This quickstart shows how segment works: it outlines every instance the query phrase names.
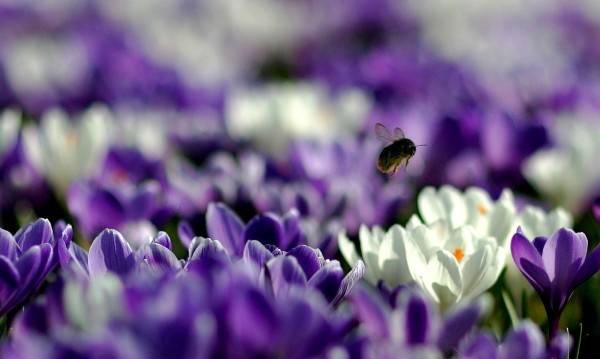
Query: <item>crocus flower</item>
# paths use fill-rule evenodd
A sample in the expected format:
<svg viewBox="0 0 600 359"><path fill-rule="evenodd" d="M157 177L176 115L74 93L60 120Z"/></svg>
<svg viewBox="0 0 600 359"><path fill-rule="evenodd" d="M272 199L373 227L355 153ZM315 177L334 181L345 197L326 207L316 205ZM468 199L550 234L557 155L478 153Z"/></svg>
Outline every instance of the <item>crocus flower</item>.
<svg viewBox="0 0 600 359"><path fill-rule="evenodd" d="M531 241L524 235L520 229L514 234L511 244L512 255L517 267L537 292L542 300L548 317L549 327L549 336L552 340L557 334L560 317L568 301L576 287L583 283L600 270L600 246L596 247L586 259L588 243L585 233L577 233L569 229L561 228L549 237L538 237Z"/></svg>
<svg viewBox="0 0 600 359"><path fill-rule="evenodd" d="M300 244L305 243L305 237L299 225L299 213L295 210L290 210L283 218L269 212L255 216L245 225L237 215L225 205L221 203L211 203L208 207L206 214L206 224L208 236L212 239L220 241L229 254L238 258L242 256L246 242L252 240L256 240L264 244L268 244L273 245L283 250L290 249Z"/></svg>
<svg viewBox="0 0 600 359"><path fill-rule="evenodd" d="M47 219L39 219L21 228L14 236L7 231L0 229L0 270L2 274L0 282L0 317L7 313L22 301L41 284L48 274L58 263L58 257L56 249L57 241L62 241L66 247L70 244L72 236L71 226L57 225L55 232Z"/></svg>
<svg viewBox="0 0 600 359"><path fill-rule="evenodd" d="M481 297L470 303L464 303L443 314L439 314L431 301L417 288L405 287L400 290L391 303L377 292L361 284L352 294L350 298L351 307L359 323L359 333L367 338L366 347L361 351L369 353L365 356L373 359L385 353L389 353L384 357L389 357L390 349L396 348L408 353L416 349L426 349L436 357L453 354L458 346L484 317L488 310L490 305L488 297Z"/></svg>
<svg viewBox="0 0 600 359"><path fill-rule="evenodd" d="M481 294L495 283L504 267L505 259L504 249L491 237L479 237L471 226L465 225L450 231L444 222L438 222L434 225L426 226L414 216L405 229L397 224L384 233L380 227L374 227L371 233L364 225L360 231L359 236L366 269L366 278L374 284L381 280L392 287L415 281L437 302L446 306L462 301L467 301ZM347 261L351 262L359 259L354 246L342 232L338 238L340 249Z"/></svg>
<svg viewBox="0 0 600 359"><path fill-rule="evenodd" d="M354 135L362 125L371 107L370 100L360 89L347 89L338 94L333 99L325 87L317 83L301 82L276 84L271 84L260 88L238 89L232 92L227 99L225 109L225 119L228 131L232 137L254 141L259 146L268 152L277 155L285 154L289 146L290 140L298 138L329 140L334 136Z"/></svg>
<svg viewBox="0 0 600 359"><path fill-rule="evenodd" d="M600 134L600 127L596 119L598 115L597 110L588 109L569 115L559 115L555 118L553 130L556 145L551 148L542 149L536 152L525 161L523 168L523 174L540 193L554 204L562 206L575 215L579 215L587 209L600 187L600 169L597 165L597 154L600 147L597 139Z"/></svg>
<svg viewBox="0 0 600 359"><path fill-rule="evenodd" d="M60 263L62 268L78 277L85 277L98 278L103 277L109 272L121 276L125 276L139 270L144 253L143 251L134 251L129 244L117 230L111 229L105 229L95 238L90 247L89 254L76 244L72 243L70 247L67 247L64 242L59 240L59 253Z"/></svg>
<svg viewBox="0 0 600 359"><path fill-rule="evenodd" d="M94 106L87 110L81 117L79 123L72 123L67 114L58 109L49 110L43 116L39 127L32 125L26 126L23 131L24 141L27 156L31 162L45 177L60 197L65 196L68 187L73 180L90 176L99 168L98 164L104 157L111 139L110 135L112 123L111 113L107 108L100 106Z"/></svg>
<svg viewBox="0 0 600 359"><path fill-rule="evenodd" d="M309 287L316 289L325 297L332 307L336 307L349 296L354 286L362 277L364 273L364 265L362 261L357 261L349 273L345 277L340 264L337 260L326 260L318 249L314 249L305 245L301 245L284 252L273 246L269 246L271 250L257 240L248 241L244 252L244 261L253 263L261 269L261 278L273 292L276 297L283 297L289 292L298 288Z"/></svg>
<svg viewBox="0 0 600 359"><path fill-rule="evenodd" d="M126 234L126 238L136 248L146 245L157 232L154 224L162 223L171 212L163 198L167 187L164 171L159 161L146 158L139 150L132 148L113 147L108 152L102 164L100 173L92 179L74 181L68 189L67 200L69 211L77 218L79 226L84 236L91 239L106 228L114 228Z"/></svg>

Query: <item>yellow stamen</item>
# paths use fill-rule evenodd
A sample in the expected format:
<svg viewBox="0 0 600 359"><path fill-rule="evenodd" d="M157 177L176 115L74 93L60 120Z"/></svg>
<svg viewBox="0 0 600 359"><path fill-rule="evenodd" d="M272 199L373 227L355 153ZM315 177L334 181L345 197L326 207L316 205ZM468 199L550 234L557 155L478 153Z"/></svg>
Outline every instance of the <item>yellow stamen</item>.
<svg viewBox="0 0 600 359"><path fill-rule="evenodd" d="M456 248L453 254L459 263L465 255L461 248Z"/></svg>
<svg viewBox="0 0 600 359"><path fill-rule="evenodd" d="M488 211L488 209L482 204L478 204L477 207L477 209L481 215L486 215Z"/></svg>

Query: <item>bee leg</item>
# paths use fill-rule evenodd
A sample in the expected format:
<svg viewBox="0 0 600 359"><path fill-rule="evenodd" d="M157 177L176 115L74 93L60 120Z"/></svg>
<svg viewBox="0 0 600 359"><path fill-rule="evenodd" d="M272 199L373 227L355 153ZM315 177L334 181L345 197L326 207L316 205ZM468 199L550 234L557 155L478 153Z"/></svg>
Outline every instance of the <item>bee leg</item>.
<svg viewBox="0 0 600 359"><path fill-rule="evenodd" d="M394 168L391 176L392 176L397 173L398 169L398 165L394 166Z"/></svg>
<svg viewBox="0 0 600 359"><path fill-rule="evenodd" d="M405 171L406 171L409 161L410 158L407 158L405 165Z"/></svg>

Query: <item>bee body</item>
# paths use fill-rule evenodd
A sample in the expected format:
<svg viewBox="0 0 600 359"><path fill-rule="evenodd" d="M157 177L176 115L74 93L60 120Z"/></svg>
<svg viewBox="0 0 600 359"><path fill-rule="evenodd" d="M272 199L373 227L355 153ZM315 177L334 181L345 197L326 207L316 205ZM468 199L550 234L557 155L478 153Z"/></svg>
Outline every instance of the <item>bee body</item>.
<svg viewBox="0 0 600 359"><path fill-rule="evenodd" d="M395 128L393 137L385 127L378 123L375 128L377 136L390 144L383 148L378 157L377 166L381 172L395 174L404 159L406 159L405 168L407 167L410 159L416 152L416 147L413 141L405 137L401 129Z"/></svg>

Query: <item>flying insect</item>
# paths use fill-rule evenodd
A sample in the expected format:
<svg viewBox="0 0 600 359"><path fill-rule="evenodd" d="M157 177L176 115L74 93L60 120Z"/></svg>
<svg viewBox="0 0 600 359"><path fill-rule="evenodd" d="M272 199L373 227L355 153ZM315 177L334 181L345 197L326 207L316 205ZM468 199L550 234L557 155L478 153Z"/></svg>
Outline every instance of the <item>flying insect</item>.
<svg viewBox="0 0 600 359"><path fill-rule="evenodd" d="M384 173L391 173L390 176L393 176L397 171L403 160L406 159L405 166L405 170L408 165L410 159L416 152L416 146L413 141L405 137L403 132L400 128L396 127L393 136L385 126L378 122L375 126L375 132L378 138L389 144L383 148L378 157L377 164L378 170Z"/></svg>

